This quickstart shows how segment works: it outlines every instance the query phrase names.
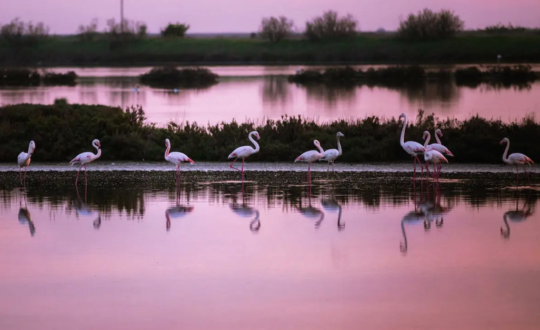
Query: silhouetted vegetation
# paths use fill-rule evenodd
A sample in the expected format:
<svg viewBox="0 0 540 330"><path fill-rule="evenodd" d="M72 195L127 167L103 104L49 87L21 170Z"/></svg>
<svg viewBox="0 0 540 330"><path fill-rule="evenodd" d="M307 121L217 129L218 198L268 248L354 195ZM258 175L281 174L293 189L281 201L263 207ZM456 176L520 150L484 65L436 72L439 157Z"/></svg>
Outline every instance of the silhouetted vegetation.
<svg viewBox="0 0 540 330"><path fill-rule="evenodd" d="M497 53L503 56L505 63L528 62L540 62L540 35L514 36L489 36L476 34L472 35L468 34L454 38L423 41L404 41L387 35L361 34L354 37L343 39L332 39L315 42L306 39L292 38L283 40L276 44L248 38L158 38L146 38L132 42L121 43L121 48L115 48L106 34L90 42L80 42L79 36L53 36L39 40L35 47L26 47L21 51L20 47L0 41L0 65L24 65L41 62L43 66L96 65L127 65L131 64L157 66L166 64L221 63L236 64L271 63L337 63L345 61L349 63L361 62L382 63L456 63L497 62Z"/></svg>
<svg viewBox="0 0 540 330"><path fill-rule="evenodd" d="M313 139L318 139L324 148L335 148L335 134L339 131L346 135L341 141L344 152L340 160L344 162L394 161L410 159L398 143L402 124L395 118L383 120L375 117L353 120L339 120L329 123L319 123L304 118L283 116L280 120L267 120L259 124L230 122L213 125L201 126L196 123L170 123L165 129L146 122L144 111L140 108L122 109L108 106L69 104L41 105L20 104L0 107L0 161L13 161L21 151L27 147L29 140L35 140L37 147L33 157L33 161L68 161L75 155L91 148L90 143L95 138L100 139L103 149L102 160L162 160L164 152L164 139L169 138L176 150L184 152L197 161L225 161L228 154L241 143L248 144L247 136L250 131L257 130L261 137L260 152L250 157L250 161L293 161L296 156L307 150L314 149ZM526 154L534 160L540 160L540 150L530 142L540 140L540 125L532 118L525 118L518 122L505 123L496 119L489 120L476 116L463 121L452 119L440 119L420 111L415 119L410 117L405 139L421 142L422 133L426 130L432 132L439 127L444 133L443 142L455 155L451 162L500 163L504 148L499 143L504 136L511 140L511 152L518 151Z"/></svg>
<svg viewBox="0 0 540 330"><path fill-rule="evenodd" d="M26 23L19 20L19 18L14 18L10 23L0 26L0 35L1 39L8 43L17 45L26 44L32 44L42 39L47 37L49 33L49 27L45 25L41 21L35 24L31 22Z"/></svg>
<svg viewBox="0 0 540 330"><path fill-rule="evenodd" d="M473 85L484 82L495 82L505 84L521 84L533 82L538 78L538 73L533 72L531 66L525 65L505 66L471 67L462 69L458 69L454 72L443 70L432 72L428 72L421 66L392 66L384 68L375 69L371 68L365 71L347 66L343 68L329 68L323 71L313 70L302 71L288 77L289 82L302 83L302 84L313 83L344 84L365 84L372 85L376 84L388 86L399 86L405 84L419 84L428 80L444 81L449 82L454 75L457 84L462 85Z"/></svg>
<svg viewBox="0 0 540 330"><path fill-rule="evenodd" d="M267 40L271 42L277 42L287 38L292 34L294 26L294 22L291 20L281 15L279 18L274 17L264 18L262 20L259 34L261 38Z"/></svg>
<svg viewBox="0 0 540 330"><path fill-rule="evenodd" d="M77 75L72 71L65 73L57 73L44 71L41 75L38 71L24 68L0 68L0 85L7 86L33 86L42 83L50 85L73 85L76 83Z"/></svg>
<svg viewBox="0 0 540 330"><path fill-rule="evenodd" d="M77 35L78 35L80 40L84 42L85 41L91 41L95 39L99 34L98 29L98 21L95 17L90 23L90 24L86 26L84 25L80 25L77 31Z"/></svg>
<svg viewBox="0 0 540 330"><path fill-rule="evenodd" d="M352 15L348 14L344 17L338 18L337 12L331 11L327 11L320 17L315 18L311 21L306 23L306 29L305 34L308 39L313 40L337 39L349 37L356 35L357 21Z"/></svg>
<svg viewBox="0 0 540 330"><path fill-rule="evenodd" d="M198 68L200 67L179 69L173 66L165 66L163 67L158 67L154 68L149 72L141 75L140 78L141 83L157 87L161 86L166 87L201 87L210 86L218 82L218 75L205 68Z"/></svg>
<svg viewBox="0 0 540 330"><path fill-rule="evenodd" d="M144 22L136 21L125 19L121 22L118 22L113 18L107 20L107 24L106 35L113 41L118 42L134 40L145 38L147 34L147 26Z"/></svg>
<svg viewBox="0 0 540 330"><path fill-rule="evenodd" d="M190 27L188 24L177 23L175 24L169 23L166 28L162 29L160 34L164 37L178 37L183 38Z"/></svg>
<svg viewBox="0 0 540 330"><path fill-rule="evenodd" d="M515 26L510 23L508 25L504 25L504 24L499 23L497 24L485 27L484 29L480 29L479 31L484 32L491 35L495 35L516 34L522 34L528 32L536 33L540 33L540 29L531 29L519 26Z"/></svg>
<svg viewBox="0 0 540 330"><path fill-rule="evenodd" d="M434 12L428 9L424 9L416 14L410 14L406 20L400 22L398 33L400 37L410 39L432 39L453 37L464 28L464 22L453 12L449 10L442 10L439 12Z"/></svg>

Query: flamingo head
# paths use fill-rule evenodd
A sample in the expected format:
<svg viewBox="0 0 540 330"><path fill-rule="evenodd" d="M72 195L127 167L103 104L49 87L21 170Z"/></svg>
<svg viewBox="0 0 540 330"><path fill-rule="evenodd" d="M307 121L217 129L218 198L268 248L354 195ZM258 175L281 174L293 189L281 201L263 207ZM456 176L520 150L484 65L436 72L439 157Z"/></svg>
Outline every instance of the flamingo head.
<svg viewBox="0 0 540 330"><path fill-rule="evenodd" d="M252 135L253 135L258 139L256 140L260 140L260 136L258 132L257 131L253 131L249 134Z"/></svg>
<svg viewBox="0 0 540 330"><path fill-rule="evenodd" d="M165 147L169 147L170 143L170 141L171 140L167 139L165 141Z"/></svg>
<svg viewBox="0 0 540 330"><path fill-rule="evenodd" d="M343 133L339 132L337 134L338 137L345 137L345 135Z"/></svg>
<svg viewBox="0 0 540 330"><path fill-rule="evenodd" d="M505 139L501 140L500 144L502 145L502 144L510 142L509 141L509 139L507 138L503 138Z"/></svg>
<svg viewBox="0 0 540 330"><path fill-rule="evenodd" d="M433 157L432 153L428 151L424 153L424 158L426 162L430 161Z"/></svg>
<svg viewBox="0 0 540 330"><path fill-rule="evenodd" d="M430 133L428 131L424 131L423 136L423 140L425 140L429 135L430 137Z"/></svg>
<svg viewBox="0 0 540 330"><path fill-rule="evenodd" d="M406 117L405 113L402 113L399 117L398 121L399 120L402 119L400 118L406 119Z"/></svg>
<svg viewBox="0 0 540 330"><path fill-rule="evenodd" d="M30 151L29 154L33 154L33 153L35 149L35 143L32 139L32 141L30 141L29 148Z"/></svg>
<svg viewBox="0 0 540 330"><path fill-rule="evenodd" d="M314 145L318 147L320 147L320 142L318 140L314 140Z"/></svg>
<svg viewBox="0 0 540 330"><path fill-rule="evenodd" d="M92 142L92 144L98 148L99 148L101 147L100 142L98 139L94 139Z"/></svg>
<svg viewBox="0 0 540 330"><path fill-rule="evenodd" d="M440 137L444 136L443 135L440 129L437 129L435 133Z"/></svg>

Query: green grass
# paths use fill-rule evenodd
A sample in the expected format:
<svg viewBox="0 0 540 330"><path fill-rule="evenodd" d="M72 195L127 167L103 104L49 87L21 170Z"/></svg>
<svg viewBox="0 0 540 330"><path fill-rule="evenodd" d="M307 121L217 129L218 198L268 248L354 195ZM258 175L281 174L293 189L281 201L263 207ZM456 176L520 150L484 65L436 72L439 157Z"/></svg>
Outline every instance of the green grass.
<svg viewBox="0 0 540 330"><path fill-rule="evenodd" d="M504 36L467 35L445 40L419 41L408 41L386 36L372 35L363 35L350 39L314 42L303 39L286 40L278 43L271 43L256 39L238 38L185 39L152 37L118 46L102 38L88 42L81 42L74 36L52 37L42 40L31 46L15 46L7 44L0 44L0 65L36 65L40 63L47 66L60 65L149 65L169 63L327 63L335 62L374 63L441 63L494 62L498 54L502 54L504 62L538 62L540 58L540 35Z"/></svg>
<svg viewBox="0 0 540 330"><path fill-rule="evenodd" d="M291 162L303 152L314 149L313 139L319 140L324 149L336 147L336 132L342 132L346 137L341 139L344 152L338 161L347 162L399 161L411 159L400 146L399 139L402 125L396 119L384 120L375 117L353 120L339 120L323 124L297 117L284 117L279 120L268 120L259 124L230 122L207 126L201 126L196 123L170 124L164 129L145 122L143 110L127 111L109 106L68 104L59 102L53 105L40 105L22 104L0 107L0 161L14 162L21 151L27 150L29 141L34 140L37 148L32 159L36 161L68 161L83 151L94 151L90 142L95 138L99 139L103 148L102 160L163 160L165 150L164 143L166 138L170 139L174 150L184 152L196 161L226 161L228 156L236 147L249 144L248 133L256 129L260 135L260 152L250 157L250 161L278 161ZM519 122L508 123L476 117L461 121L453 119L441 119L419 112L417 118L410 118L411 125L407 128L406 139L421 142L422 133L427 129L433 134L436 127L442 129L444 136L441 141L455 154L451 162L500 163L504 148L499 143L505 136L511 140L511 152L523 152L534 160L540 161L540 149L533 143L540 140L540 124L527 117Z"/></svg>

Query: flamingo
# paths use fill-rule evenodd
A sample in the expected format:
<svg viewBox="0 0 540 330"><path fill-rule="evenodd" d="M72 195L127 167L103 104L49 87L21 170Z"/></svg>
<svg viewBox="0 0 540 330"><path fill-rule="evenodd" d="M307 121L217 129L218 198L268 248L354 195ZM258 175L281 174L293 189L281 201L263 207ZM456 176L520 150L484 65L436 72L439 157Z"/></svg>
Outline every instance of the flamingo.
<svg viewBox="0 0 540 330"><path fill-rule="evenodd" d="M415 210L409 212L402 218L401 223L401 228L404 241L400 243L400 250L402 253L406 253L408 248L408 244L406 234L405 228L405 224L419 224L424 222L425 220L425 216L424 212L419 210L415 207Z"/></svg>
<svg viewBox="0 0 540 330"><path fill-rule="evenodd" d="M26 198L25 200L25 205L24 207L20 206L20 209L18 215L18 220L21 225L25 225L28 224L31 236L34 236L36 231L35 226L32 220L31 219L31 215L27 208L26 203Z"/></svg>
<svg viewBox="0 0 540 330"><path fill-rule="evenodd" d="M25 169L24 183L26 183L26 173L27 169L30 164L31 160L31 157L35 149L35 145L34 141L30 141L28 151L28 153L25 153L24 151L19 154L17 159L19 167L20 167L20 175L21 185L23 181L22 176L22 168L26 168Z"/></svg>
<svg viewBox="0 0 540 330"><path fill-rule="evenodd" d="M516 167L516 177L518 181L519 175L518 171L518 167L520 164L527 175L528 180L529 179L529 175L524 166L525 164L529 164L529 167L531 166L530 164L534 164L534 163L530 158L523 154L519 153L514 153L510 154L507 158L508 149L509 151L510 142L508 138L504 138L500 143L502 145L503 143L507 143L507 146L503 155L503 162L510 165L515 165Z"/></svg>
<svg viewBox="0 0 540 330"><path fill-rule="evenodd" d="M85 169L85 184L87 184L87 176L86 172L87 168L87 164L97 159L101 156L101 147L100 142L97 138L92 141L92 146L97 149L97 154L94 154L90 152L85 152L80 154L70 161L71 166L81 164L77 173L76 184L77 185L80 170L81 170L84 165Z"/></svg>
<svg viewBox="0 0 540 330"><path fill-rule="evenodd" d="M424 146L426 150L435 150L446 156L454 156L453 154L448 148L441 144L441 142L438 136L442 136L442 133L440 129L435 130L435 137L437 141L437 143L430 144L428 145L429 142L431 137L429 132L425 130L423 138L424 139L426 140ZM439 163L439 173L441 168ZM427 140L426 138L427 135Z"/></svg>
<svg viewBox="0 0 540 330"><path fill-rule="evenodd" d="M403 149L414 158L414 179L416 172L416 162L418 162L421 167L422 171L423 176L423 167L417 155L424 153L426 149L422 145L418 143L413 141L409 141L405 142L404 141L405 130L407 125L407 117L403 112L398 119L404 118L403 126L400 139L400 143Z"/></svg>
<svg viewBox="0 0 540 330"><path fill-rule="evenodd" d="M322 148L319 141L318 140L314 140L314 144L319 150L320 151L313 150L305 152L295 159L295 162L307 162L308 164L308 170L307 177L310 184L311 186L311 174L310 169L311 163L319 160L325 156L324 150Z"/></svg>
<svg viewBox="0 0 540 330"><path fill-rule="evenodd" d="M256 131L251 131L248 136L249 140L254 144L255 148L249 146L245 146L239 147L232 152L228 157L228 159L235 158L233 162L230 164L230 168L241 171L242 182L244 179L244 163L246 158L253 154L258 152L260 149L259 144L254 140L252 136L255 136L259 141L260 139L259 133ZM242 159L242 168L240 169L232 166L239 158Z"/></svg>
<svg viewBox="0 0 540 330"><path fill-rule="evenodd" d="M182 153L178 152L173 152L169 153L171 146L170 140L166 138L165 143L166 148L165 155L165 160L170 162L175 165L176 165L176 179L178 183L179 181L180 176L179 172L179 168L181 163L184 162L190 162L193 166L194 162L193 160L192 160L186 155Z"/></svg>
<svg viewBox="0 0 540 330"><path fill-rule="evenodd" d="M261 224L259 218L260 214L259 211L245 204L245 203L241 205L235 202L230 205L231 210L237 215L244 218L248 218L255 217L251 220L250 225L250 230L255 233L259 231L261 226Z"/></svg>
<svg viewBox="0 0 540 330"><path fill-rule="evenodd" d="M343 133L339 132L336 134L337 140L337 145L338 149L327 149L324 153L324 157L319 160L320 161L328 161L328 165L327 172L329 171L330 164L332 165L333 171L334 169L334 162L338 157L342 155L342 150L340 142L340 137L345 137Z"/></svg>
<svg viewBox="0 0 540 330"><path fill-rule="evenodd" d="M311 199L309 195L308 198L308 206L306 207L302 207L301 201L300 199L300 204L297 208L298 210L304 217L318 220L315 223L315 227L317 230L320 226L323 220L324 220L325 214L320 208L313 207L311 204Z"/></svg>
<svg viewBox="0 0 540 330"><path fill-rule="evenodd" d="M440 167L440 163L444 162L448 163L448 161L439 151L435 150L429 150L424 153L424 159L426 162L426 168L428 176L429 174L429 168L427 164L432 163L434 168L433 172L433 178L438 180L439 175L438 174L436 168L438 164Z"/></svg>
<svg viewBox="0 0 540 330"><path fill-rule="evenodd" d="M99 229L101 225L101 215L99 211L93 208L88 206L87 201L87 190L85 187L85 198L83 203L79 193L78 188L76 190L79 203L74 205L76 213L76 217L79 218L93 219L93 226L95 229Z"/></svg>

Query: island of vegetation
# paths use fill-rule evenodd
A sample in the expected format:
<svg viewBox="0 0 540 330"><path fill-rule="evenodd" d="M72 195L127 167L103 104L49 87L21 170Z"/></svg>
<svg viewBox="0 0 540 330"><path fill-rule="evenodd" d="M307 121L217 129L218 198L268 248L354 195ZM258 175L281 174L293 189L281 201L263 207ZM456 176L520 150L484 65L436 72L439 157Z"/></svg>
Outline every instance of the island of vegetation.
<svg viewBox="0 0 540 330"><path fill-rule="evenodd" d="M218 81L218 75L205 68L199 68L201 67L179 69L173 66L165 66L161 67L155 67L149 72L141 75L140 78L141 83L154 87L177 87L188 88L207 87L216 84Z"/></svg>
<svg viewBox="0 0 540 330"><path fill-rule="evenodd" d="M49 85L75 85L78 77L75 72L71 71L64 73L58 73L46 71L41 72L35 70L20 68L0 68L0 86L33 86L42 84Z"/></svg>

